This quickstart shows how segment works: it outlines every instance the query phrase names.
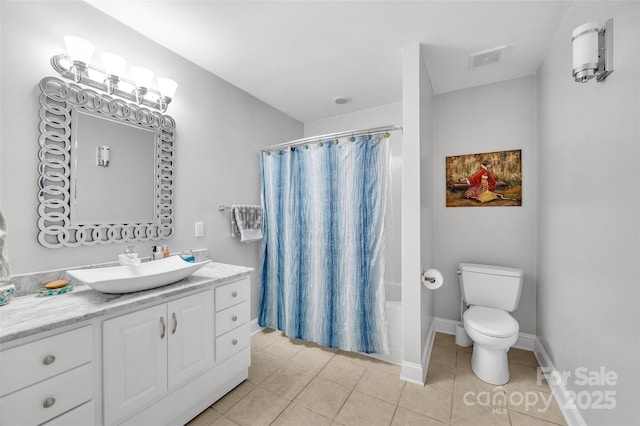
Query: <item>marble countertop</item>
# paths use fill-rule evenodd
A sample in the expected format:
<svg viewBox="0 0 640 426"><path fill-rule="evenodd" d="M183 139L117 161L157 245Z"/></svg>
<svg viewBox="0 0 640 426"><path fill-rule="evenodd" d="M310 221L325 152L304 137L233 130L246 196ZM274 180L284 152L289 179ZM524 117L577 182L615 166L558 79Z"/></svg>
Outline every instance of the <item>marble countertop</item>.
<svg viewBox="0 0 640 426"><path fill-rule="evenodd" d="M55 296L43 297L29 295L13 298L10 303L0 308L0 344L35 334L113 313L126 310L134 306L162 300L183 293L212 285L226 280L249 275L253 268L217 263L209 263L182 281L150 290L123 294L108 294L99 292L84 285L78 285L69 293Z"/></svg>

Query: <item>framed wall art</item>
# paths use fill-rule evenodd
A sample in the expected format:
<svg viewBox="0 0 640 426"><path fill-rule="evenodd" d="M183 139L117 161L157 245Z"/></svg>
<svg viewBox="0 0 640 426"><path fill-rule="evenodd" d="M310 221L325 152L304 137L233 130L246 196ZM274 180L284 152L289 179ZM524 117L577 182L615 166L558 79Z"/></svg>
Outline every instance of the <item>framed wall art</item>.
<svg viewBox="0 0 640 426"><path fill-rule="evenodd" d="M505 151L463 155L446 157L446 207L454 207L507 206L522 206L522 173L521 150Z"/></svg>

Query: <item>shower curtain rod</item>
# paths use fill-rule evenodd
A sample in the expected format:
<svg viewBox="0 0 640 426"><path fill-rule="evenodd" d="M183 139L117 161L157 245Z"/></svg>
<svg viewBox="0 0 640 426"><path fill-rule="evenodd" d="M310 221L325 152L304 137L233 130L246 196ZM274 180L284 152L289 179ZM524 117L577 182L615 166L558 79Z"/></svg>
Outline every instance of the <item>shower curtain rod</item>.
<svg viewBox="0 0 640 426"><path fill-rule="evenodd" d="M384 132L396 131L398 130L403 131L401 126L390 125L387 126L365 129L346 131L310 137L295 140L261 149L262 152L281 149L282 148L293 147L303 145L312 142L318 142L333 138L336 138L346 136L354 136L370 134L376 134Z"/></svg>

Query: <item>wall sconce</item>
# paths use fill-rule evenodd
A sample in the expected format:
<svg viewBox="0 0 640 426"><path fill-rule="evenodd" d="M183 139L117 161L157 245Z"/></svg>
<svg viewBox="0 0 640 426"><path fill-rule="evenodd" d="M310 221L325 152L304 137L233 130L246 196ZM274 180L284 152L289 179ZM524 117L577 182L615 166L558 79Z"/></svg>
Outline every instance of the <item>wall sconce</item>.
<svg viewBox="0 0 640 426"><path fill-rule="evenodd" d="M103 68L96 67L90 63L94 50L93 44L83 39L75 36L65 36L64 39L68 53L56 55L51 58L51 65L60 75L73 81L140 104L159 110L164 113L174 97L177 87L177 83L171 79L159 77L157 81L159 91L150 87L153 76L153 72L145 68L137 66L131 66L132 80L122 76L126 63L125 59L113 53L103 52L100 56Z"/></svg>
<svg viewBox="0 0 640 426"><path fill-rule="evenodd" d="M573 30L572 37L573 65L572 75L576 82L580 82L584 83L595 77L597 82L603 82L613 71L613 19L608 19L603 28L598 28L598 25L592 22L584 24Z"/></svg>

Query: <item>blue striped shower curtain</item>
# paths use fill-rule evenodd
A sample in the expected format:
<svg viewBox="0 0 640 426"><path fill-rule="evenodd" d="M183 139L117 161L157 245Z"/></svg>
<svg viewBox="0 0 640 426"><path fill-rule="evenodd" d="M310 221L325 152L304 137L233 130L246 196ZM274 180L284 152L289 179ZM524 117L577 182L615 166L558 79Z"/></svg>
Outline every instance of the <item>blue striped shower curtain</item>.
<svg viewBox="0 0 640 426"><path fill-rule="evenodd" d="M365 353L389 353L385 315L384 281L384 220L389 179L389 142L381 135L340 138L261 154L262 196L264 215L264 230L259 308L259 325L284 331L290 338L312 341L324 346Z"/></svg>

